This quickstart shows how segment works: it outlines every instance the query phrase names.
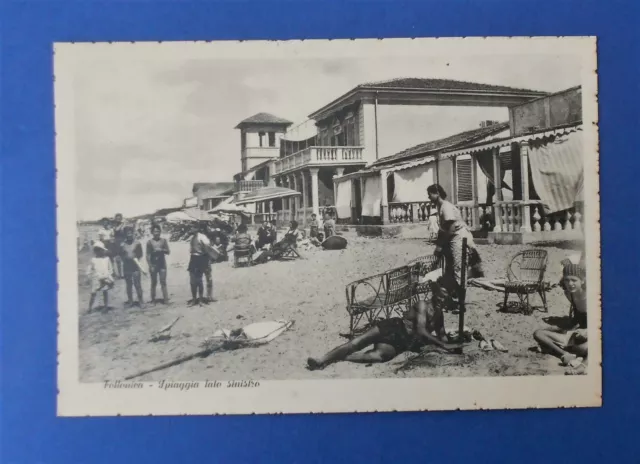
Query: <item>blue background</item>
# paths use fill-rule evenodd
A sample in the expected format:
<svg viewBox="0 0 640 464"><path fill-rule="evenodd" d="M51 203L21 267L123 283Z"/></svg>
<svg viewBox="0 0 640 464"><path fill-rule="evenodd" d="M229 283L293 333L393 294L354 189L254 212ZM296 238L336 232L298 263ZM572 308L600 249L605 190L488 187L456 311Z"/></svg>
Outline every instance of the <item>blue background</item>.
<svg viewBox="0 0 640 464"><path fill-rule="evenodd" d="M506 1L500 0L399 2L280 2L263 0L243 2L191 2L5 1L2 5L2 88L1 228L2 454L2 463L196 462L533 462L543 460L551 462L638 462L640 363L637 340L640 317L637 271L640 260L636 239L638 232L639 113L640 49L638 1ZM598 35L601 150L601 207L603 265L604 405L602 409L294 416L193 417L56 419L56 290L52 41L108 41L405 37L422 36L482 36L486 35Z"/></svg>

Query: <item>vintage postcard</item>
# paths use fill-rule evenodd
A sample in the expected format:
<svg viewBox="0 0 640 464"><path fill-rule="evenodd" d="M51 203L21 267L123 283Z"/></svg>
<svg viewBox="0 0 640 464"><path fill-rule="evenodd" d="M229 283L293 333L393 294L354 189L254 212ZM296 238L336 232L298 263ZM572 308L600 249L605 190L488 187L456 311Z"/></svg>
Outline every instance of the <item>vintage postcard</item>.
<svg viewBox="0 0 640 464"><path fill-rule="evenodd" d="M600 406L602 401L597 79L596 39L592 37L495 38L54 44L58 254L58 412L59 416L299 413L576 407Z"/></svg>

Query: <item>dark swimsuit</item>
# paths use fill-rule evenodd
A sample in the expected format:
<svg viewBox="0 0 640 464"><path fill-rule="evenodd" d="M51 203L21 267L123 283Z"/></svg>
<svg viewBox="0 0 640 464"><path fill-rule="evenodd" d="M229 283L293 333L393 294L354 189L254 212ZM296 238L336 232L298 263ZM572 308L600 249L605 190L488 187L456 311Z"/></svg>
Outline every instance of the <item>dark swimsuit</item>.
<svg viewBox="0 0 640 464"><path fill-rule="evenodd" d="M419 349L422 345L414 335L408 330L407 325L408 322L399 317L393 317L388 319L384 319L376 322L376 325L380 331L381 335L380 343L391 345L395 349L398 354L407 351L414 351Z"/></svg>

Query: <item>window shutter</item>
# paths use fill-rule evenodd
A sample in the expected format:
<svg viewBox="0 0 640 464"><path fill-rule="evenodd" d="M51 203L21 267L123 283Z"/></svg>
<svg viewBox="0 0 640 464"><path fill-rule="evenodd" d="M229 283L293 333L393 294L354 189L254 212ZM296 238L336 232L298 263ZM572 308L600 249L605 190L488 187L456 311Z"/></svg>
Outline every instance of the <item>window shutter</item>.
<svg viewBox="0 0 640 464"><path fill-rule="evenodd" d="M472 170L472 159L464 159L462 160L457 160L456 164L457 186L457 202L466 201L473 201Z"/></svg>
<svg viewBox="0 0 640 464"><path fill-rule="evenodd" d="M508 152L504 152L499 155L500 157L501 169L503 173L509 170L513 170L512 161L512 153L513 152L509 151Z"/></svg>

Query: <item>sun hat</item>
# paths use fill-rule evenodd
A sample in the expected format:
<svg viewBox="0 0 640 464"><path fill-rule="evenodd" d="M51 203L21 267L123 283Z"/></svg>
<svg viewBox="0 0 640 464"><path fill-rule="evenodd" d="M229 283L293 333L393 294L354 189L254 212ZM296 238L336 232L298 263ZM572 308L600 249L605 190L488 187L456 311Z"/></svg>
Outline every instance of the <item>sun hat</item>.
<svg viewBox="0 0 640 464"><path fill-rule="evenodd" d="M107 249L103 242L98 240L93 243L93 249L97 248L101 249L105 251L107 251Z"/></svg>

